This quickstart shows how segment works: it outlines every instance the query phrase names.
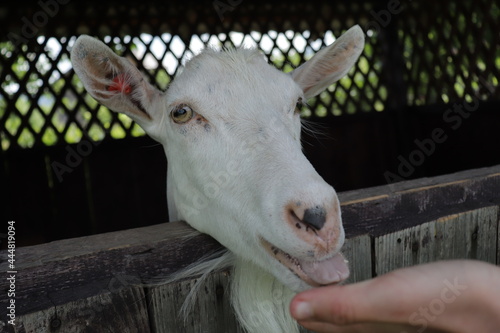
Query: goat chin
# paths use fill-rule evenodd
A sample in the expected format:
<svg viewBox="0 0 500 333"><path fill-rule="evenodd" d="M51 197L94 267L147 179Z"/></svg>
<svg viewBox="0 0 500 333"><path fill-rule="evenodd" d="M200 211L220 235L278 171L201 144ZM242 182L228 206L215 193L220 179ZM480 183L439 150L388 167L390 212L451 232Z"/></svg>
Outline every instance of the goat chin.
<svg viewBox="0 0 500 333"><path fill-rule="evenodd" d="M205 279L213 272L232 267L230 300L240 325L245 333L298 333L302 331L297 323L291 316L289 310L289 304L295 293L273 276L251 262L239 258L229 251L225 250L222 252L218 252L208 255L170 277L162 283L169 283L188 278L197 278L197 282L186 298L180 312L181 317L187 322L191 312L195 311L194 306L201 287Z"/></svg>
<svg viewBox="0 0 500 333"><path fill-rule="evenodd" d="M234 275L232 280L231 295L231 301L236 313L238 320L248 333L266 332L271 333L299 333L299 327L297 323L291 316L289 309L289 304L295 293L289 288L283 284L273 276L251 262L237 258L234 260L233 269Z"/></svg>

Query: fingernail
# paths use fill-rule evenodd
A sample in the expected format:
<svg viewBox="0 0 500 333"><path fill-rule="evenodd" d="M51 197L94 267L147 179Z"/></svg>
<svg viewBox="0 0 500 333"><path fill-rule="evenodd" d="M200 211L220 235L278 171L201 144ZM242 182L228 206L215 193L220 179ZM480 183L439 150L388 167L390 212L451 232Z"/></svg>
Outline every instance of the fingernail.
<svg viewBox="0 0 500 333"><path fill-rule="evenodd" d="M295 310L295 318L299 320L302 320L307 319L313 316L313 312L312 308L309 303L305 302L300 302L296 305Z"/></svg>

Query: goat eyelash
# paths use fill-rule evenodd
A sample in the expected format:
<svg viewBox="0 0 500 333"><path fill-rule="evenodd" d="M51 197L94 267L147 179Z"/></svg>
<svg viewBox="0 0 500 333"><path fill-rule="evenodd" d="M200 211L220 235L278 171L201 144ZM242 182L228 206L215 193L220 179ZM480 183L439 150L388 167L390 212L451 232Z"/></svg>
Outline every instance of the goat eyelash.
<svg viewBox="0 0 500 333"><path fill-rule="evenodd" d="M295 113L302 115L302 114L305 109L310 110L310 105L303 99L305 98L300 97L297 101L295 108Z"/></svg>

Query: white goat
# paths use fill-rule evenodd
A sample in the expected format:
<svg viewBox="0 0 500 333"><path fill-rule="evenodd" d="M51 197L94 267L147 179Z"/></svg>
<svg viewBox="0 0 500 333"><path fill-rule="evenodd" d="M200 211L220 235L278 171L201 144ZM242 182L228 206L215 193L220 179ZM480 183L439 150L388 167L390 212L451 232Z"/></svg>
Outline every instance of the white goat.
<svg viewBox="0 0 500 333"><path fill-rule="evenodd" d="M216 51L207 49L189 61L165 92L161 92L148 83L130 61L116 55L104 44L88 36L79 37L70 53L73 66L89 93L101 103L113 110L130 116L153 138L163 145L168 161L167 184L169 220L184 220L198 231L211 235L229 250L223 256L204 263L186 273L207 272L228 264L234 267L231 299L241 325L249 332L282 333L299 332L299 327L289 314L289 302L294 293L315 286L337 283L347 278L349 271L340 250L344 241L339 202L335 191L317 173L302 153L300 139L301 125L298 106L344 76L357 60L364 47L364 34L359 26L355 26L308 61L287 75L269 65L257 50L247 49Z"/></svg>

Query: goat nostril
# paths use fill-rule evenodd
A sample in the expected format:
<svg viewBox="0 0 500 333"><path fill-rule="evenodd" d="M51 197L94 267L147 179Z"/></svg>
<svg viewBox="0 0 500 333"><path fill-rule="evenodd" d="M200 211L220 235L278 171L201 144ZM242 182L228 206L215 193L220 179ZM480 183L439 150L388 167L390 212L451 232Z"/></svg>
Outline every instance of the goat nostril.
<svg viewBox="0 0 500 333"><path fill-rule="evenodd" d="M303 223L317 230L320 230L324 225L326 221L326 212L324 208L319 206L315 206L317 207L306 209L305 211L302 220Z"/></svg>

